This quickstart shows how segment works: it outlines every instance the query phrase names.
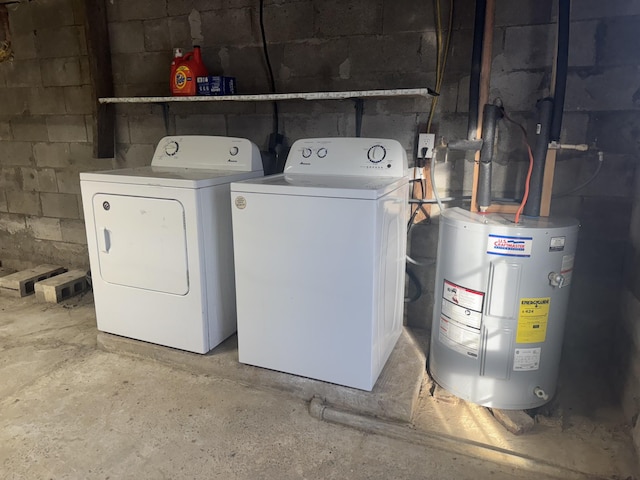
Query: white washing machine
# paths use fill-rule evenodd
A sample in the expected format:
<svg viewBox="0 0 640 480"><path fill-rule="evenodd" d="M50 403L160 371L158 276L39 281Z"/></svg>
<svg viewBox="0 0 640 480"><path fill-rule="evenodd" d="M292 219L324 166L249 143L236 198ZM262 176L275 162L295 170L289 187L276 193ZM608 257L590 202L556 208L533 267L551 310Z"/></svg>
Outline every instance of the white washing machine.
<svg viewBox="0 0 640 480"><path fill-rule="evenodd" d="M236 331L234 275L229 182L263 176L261 158L257 146L246 139L202 136L164 137L158 144L150 166L80 174L82 195L98 327L101 331L198 353L206 353Z"/></svg>
<svg viewBox="0 0 640 480"><path fill-rule="evenodd" d="M301 139L292 145L283 174L232 183L231 188L238 323L239 360L243 363L371 391L401 332L403 315L408 185L406 152L395 140L354 138Z"/></svg>

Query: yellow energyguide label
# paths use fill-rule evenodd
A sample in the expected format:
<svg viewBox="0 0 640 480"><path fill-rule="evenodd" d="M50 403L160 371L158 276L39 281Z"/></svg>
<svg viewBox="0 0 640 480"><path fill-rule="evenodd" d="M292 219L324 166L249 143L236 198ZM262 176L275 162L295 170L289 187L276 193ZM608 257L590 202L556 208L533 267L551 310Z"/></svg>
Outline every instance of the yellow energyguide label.
<svg viewBox="0 0 640 480"><path fill-rule="evenodd" d="M520 298L520 305L516 338L516 343L541 343L545 341L549 314L550 297L542 297L540 298Z"/></svg>

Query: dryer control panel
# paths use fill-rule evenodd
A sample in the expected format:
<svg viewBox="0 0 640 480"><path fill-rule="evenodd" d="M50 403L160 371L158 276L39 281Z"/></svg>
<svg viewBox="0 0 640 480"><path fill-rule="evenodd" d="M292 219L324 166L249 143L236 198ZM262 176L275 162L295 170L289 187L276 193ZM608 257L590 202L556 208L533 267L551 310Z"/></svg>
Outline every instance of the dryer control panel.
<svg viewBox="0 0 640 480"><path fill-rule="evenodd" d="M247 139L230 137L212 136L186 135L182 136L168 136L161 139L156 147L151 166L179 168L181 167L188 168L240 171L249 171L262 170L262 160L257 146Z"/></svg>
<svg viewBox="0 0 640 480"><path fill-rule="evenodd" d="M383 139L357 138L325 138L303 139L296 141L291 147L284 169L284 173L296 173L330 175L349 175L381 177L404 177L407 173L407 154L398 141L390 139Z"/></svg>

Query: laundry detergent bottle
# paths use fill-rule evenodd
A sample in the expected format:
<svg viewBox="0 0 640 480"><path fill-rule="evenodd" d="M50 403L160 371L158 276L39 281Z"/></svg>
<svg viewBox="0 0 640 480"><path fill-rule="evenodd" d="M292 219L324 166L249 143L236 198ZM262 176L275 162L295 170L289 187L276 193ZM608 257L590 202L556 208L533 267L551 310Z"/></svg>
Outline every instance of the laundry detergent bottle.
<svg viewBox="0 0 640 480"><path fill-rule="evenodd" d="M200 47L196 45L192 51L183 55L179 49L174 50L174 58L171 65L171 74L170 85L172 95L177 96L193 96L197 95L197 77L209 75L202 60Z"/></svg>

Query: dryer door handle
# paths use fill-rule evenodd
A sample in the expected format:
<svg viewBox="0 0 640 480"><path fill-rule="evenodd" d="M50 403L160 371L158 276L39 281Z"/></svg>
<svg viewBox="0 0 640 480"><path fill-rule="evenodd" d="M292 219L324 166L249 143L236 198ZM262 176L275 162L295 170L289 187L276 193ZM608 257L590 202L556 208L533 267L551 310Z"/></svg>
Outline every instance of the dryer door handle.
<svg viewBox="0 0 640 480"><path fill-rule="evenodd" d="M98 235L99 248L101 252L105 253L109 253L111 246L111 232L107 228L103 227L101 230L101 234Z"/></svg>

